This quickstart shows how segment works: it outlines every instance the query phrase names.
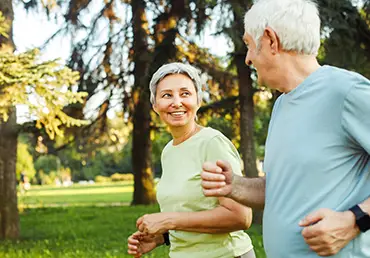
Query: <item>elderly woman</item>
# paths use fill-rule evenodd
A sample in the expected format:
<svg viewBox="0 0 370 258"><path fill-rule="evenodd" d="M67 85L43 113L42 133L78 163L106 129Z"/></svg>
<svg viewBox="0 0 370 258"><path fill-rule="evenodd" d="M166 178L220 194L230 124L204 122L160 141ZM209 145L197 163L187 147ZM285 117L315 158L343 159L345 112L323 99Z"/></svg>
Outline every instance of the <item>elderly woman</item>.
<svg viewBox="0 0 370 258"><path fill-rule="evenodd" d="M136 257L153 249L158 245L171 243L170 258L207 258L255 257L250 238L243 230L249 228L251 221L251 209L241 205L228 198L210 198L203 195L200 175L203 163L209 161L214 162L221 159L229 162L232 166L234 173L241 175L241 162L238 152L231 142L220 132L209 127L205 128L196 123L196 115L201 103L201 92L202 86L198 70L189 65L178 63L171 63L161 67L153 76L150 83L151 101L154 110L168 127L173 138L164 148L161 159L163 172L157 187L157 197L161 212L153 214L147 214L137 220L137 227L139 231L130 236L128 240L128 253Z"/></svg>

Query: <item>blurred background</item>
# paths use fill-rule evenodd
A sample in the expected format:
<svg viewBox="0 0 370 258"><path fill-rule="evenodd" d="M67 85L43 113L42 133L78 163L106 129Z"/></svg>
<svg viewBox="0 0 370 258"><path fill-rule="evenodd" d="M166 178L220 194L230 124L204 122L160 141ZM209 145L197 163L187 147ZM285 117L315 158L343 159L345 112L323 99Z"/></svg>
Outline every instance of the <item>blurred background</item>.
<svg viewBox="0 0 370 258"><path fill-rule="evenodd" d="M244 61L247 50L242 40L244 31L243 16L253 3L253 0L152 0L0 0L0 39L0 221L0 257L127 257L126 239L135 229L135 220L143 214L158 211L155 195L155 186L161 175L160 157L162 149L172 137L151 108L148 85L152 74L163 64L174 61L192 64L201 71L205 92L202 105L198 115L200 124L220 130L234 143L242 157L245 175L249 177L263 176L264 147L272 106L280 93L256 84L255 69L246 66ZM318 58L321 64L330 64L358 72L370 79L370 0L317 0L322 22L322 44ZM254 210L254 224L248 231L252 238L258 258L264 257L261 229L261 213ZM167 257L168 247L161 247L145 257Z"/></svg>

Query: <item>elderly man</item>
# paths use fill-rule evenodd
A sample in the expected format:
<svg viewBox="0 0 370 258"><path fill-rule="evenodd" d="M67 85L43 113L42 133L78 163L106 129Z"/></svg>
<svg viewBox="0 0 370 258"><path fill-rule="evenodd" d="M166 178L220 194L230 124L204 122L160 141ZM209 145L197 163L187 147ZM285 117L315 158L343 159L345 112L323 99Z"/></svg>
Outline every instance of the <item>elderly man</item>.
<svg viewBox="0 0 370 258"><path fill-rule="evenodd" d="M226 196L253 208L264 208L263 227L264 246L268 257L277 258L312 258L320 256L332 256L338 258L370 258L370 81L358 74L330 66L320 66L316 59L320 43L320 22L317 7L311 0L260 0L245 14L245 28L244 41L249 46L245 64L255 66L258 76L258 82L283 93L275 103L270 123L266 145L264 169L267 177L251 179L233 175L231 167L225 161L207 162L203 165L202 180L203 191L206 196Z"/></svg>

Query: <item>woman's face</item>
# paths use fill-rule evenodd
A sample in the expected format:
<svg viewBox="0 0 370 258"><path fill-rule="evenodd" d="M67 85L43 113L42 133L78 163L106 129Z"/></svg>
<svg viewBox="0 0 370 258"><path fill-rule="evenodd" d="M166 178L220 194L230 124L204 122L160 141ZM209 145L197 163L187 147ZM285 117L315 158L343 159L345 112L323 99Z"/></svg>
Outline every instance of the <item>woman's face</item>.
<svg viewBox="0 0 370 258"><path fill-rule="evenodd" d="M163 122L165 122L170 127L182 127L194 122L197 111L199 108L197 93L193 81L188 76L181 74L173 74L167 76L158 83L156 91L155 103L153 107L157 114L158 113Z"/></svg>

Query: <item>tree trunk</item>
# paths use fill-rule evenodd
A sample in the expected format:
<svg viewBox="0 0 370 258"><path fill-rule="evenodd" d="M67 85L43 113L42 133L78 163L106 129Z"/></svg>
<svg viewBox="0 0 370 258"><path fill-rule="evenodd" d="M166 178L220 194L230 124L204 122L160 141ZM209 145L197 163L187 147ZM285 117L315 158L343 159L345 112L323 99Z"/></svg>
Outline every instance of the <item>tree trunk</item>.
<svg viewBox="0 0 370 258"><path fill-rule="evenodd" d="M240 121L240 134L241 138L240 142L241 148L241 154L244 164L244 170L247 177L258 177L258 172L256 164L256 158L254 142L254 107L253 96L255 92L253 86L253 81L251 78L251 70L245 63L245 56L247 52L247 48L242 40L242 36L244 33L244 26L243 19L245 12L251 7L251 1L236 1L231 3L235 22L234 27L238 33L232 38L235 48L234 62L236 66L239 86Z"/></svg>
<svg viewBox="0 0 370 258"><path fill-rule="evenodd" d="M232 4L235 23L235 28L238 32L239 38L233 38L235 48L235 63L237 70L239 86L240 121L240 138L241 154L244 165L245 176L253 178L253 177L259 177L256 162L256 157L254 141L254 105L253 98L255 91L253 87L253 81L251 78L251 70L245 63L245 56L247 52L247 49L242 41L242 36L244 33L244 28L243 17L246 11L250 8L252 1L237 1ZM257 210L253 210L253 223L262 224L262 212ZM245 10L242 13L241 10Z"/></svg>
<svg viewBox="0 0 370 258"><path fill-rule="evenodd" d="M135 86L133 90L133 94L135 103L133 118L133 138L132 157L134 177L134 189L132 205L145 204L151 204L156 202L154 183L151 162L151 152L150 125L151 119L150 114L151 108L149 100L148 75L148 51L149 53L147 40L148 36L146 31L147 22L145 16L145 1L141 0L131 1L133 21L134 42L133 43L133 60L135 64L134 73Z"/></svg>
<svg viewBox="0 0 370 258"><path fill-rule="evenodd" d="M9 119L5 122L0 119L0 239L15 239L19 238L19 218L17 202L16 175L17 141L18 133L16 121L16 112L15 107L10 107ZM8 51L13 52L14 50L12 27L14 16L12 4L12 0L1 0L0 5L0 10L7 21L9 26L8 34L8 38L0 36L0 51Z"/></svg>
<svg viewBox="0 0 370 258"><path fill-rule="evenodd" d="M254 104L253 100L254 90L252 86L253 81L250 76L251 72L250 68L245 65L244 58L246 56L237 55L235 61L236 61L239 84L240 124L240 135L241 153L244 165L244 169L246 177L259 177L258 172L256 164L256 158L254 142ZM253 210L253 223L262 224L262 212L258 210Z"/></svg>
<svg viewBox="0 0 370 258"><path fill-rule="evenodd" d="M149 101L149 78L158 68L164 64L174 60L176 57L176 51L175 40L178 32L177 27L177 23L180 15L184 13L185 2L181 0L172 1L171 9L159 16L156 24L154 28L154 36L156 45L151 57L149 58L147 41L146 40L148 36L145 30L147 23L145 19L145 3L140 1L134 1L132 10L134 15L134 56L137 52L136 60L134 57L135 67L134 75L135 75L135 85L140 87L139 101L135 107L135 112L133 118L134 122L133 149L133 163L135 174L134 204L147 204L155 201L155 190L154 192L151 164L151 155L150 128L151 116L150 118L151 105ZM136 81L141 81L138 85ZM137 129L135 131L135 124Z"/></svg>
<svg viewBox="0 0 370 258"><path fill-rule="evenodd" d="M0 229L0 239L17 239L19 236L19 219L17 201L16 176L17 133L16 122L16 115L15 108L12 109L10 116L6 123L0 122L0 216L1 220Z"/></svg>
<svg viewBox="0 0 370 258"><path fill-rule="evenodd" d="M245 65L244 60L244 56L237 55L236 58L237 71L238 75L239 87L240 120L240 137L241 153L244 164L244 169L246 176L251 177L258 177L258 171L256 165L256 158L254 142L254 105L253 100L254 90L252 86L253 81L250 77L251 73L250 68Z"/></svg>

